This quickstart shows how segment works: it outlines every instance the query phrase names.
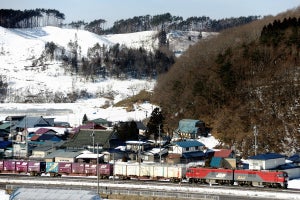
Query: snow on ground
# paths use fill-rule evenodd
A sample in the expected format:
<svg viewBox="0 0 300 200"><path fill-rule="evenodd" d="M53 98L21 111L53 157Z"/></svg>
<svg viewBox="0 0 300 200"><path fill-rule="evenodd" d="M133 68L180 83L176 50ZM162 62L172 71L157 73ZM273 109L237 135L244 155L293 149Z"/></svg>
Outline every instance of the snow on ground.
<svg viewBox="0 0 300 200"><path fill-rule="evenodd" d="M140 188L149 189L149 188L153 189L154 188L163 190L168 191L180 191L193 192L197 192L205 194L222 195L229 195L233 197L236 196L245 196L251 198L259 198L282 199L296 199L294 200L300 199L300 195L295 194L291 193L289 194L285 194L277 192L271 191L273 192L268 192L256 190L247 190L247 188L244 189L246 190L232 190L216 188L216 186L209 187L205 188L190 187L178 186L166 186L144 185L122 184L117 184L118 187L129 188ZM295 180L289 181L289 188L298 189L300 189L300 179ZM5 194L5 190L0 190L0 199L3 200L7 200L9 199L9 195ZM105 187L103 186L111 187L116 185L113 183L100 183L99 187ZM92 186L91 184L95 184L93 185L94 187L96 183L82 183L82 185L88 185ZM43 182L43 184L54 184L51 182ZM64 184L68 184L67 182L63 182ZM77 183L74 184L78 184L78 181ZM54 183L57 184L57 182Z"/></svg>

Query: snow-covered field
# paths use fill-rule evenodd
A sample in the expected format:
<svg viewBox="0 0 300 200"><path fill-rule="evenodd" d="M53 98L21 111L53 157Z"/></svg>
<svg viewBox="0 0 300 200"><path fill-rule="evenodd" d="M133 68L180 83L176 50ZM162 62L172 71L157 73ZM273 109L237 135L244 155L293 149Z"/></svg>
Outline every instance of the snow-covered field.
<svg viewBox="0 0 300 200"><path fill-rule="evenodd" d="M234 199L234 196L245 196L252 199L253 198L260 198L281 199L298 200L300 199L300 195L292 194L294 193L286 194L279 193L273 192L269 192L259 191L259 189L255 191L249 191L246 187L244 191L240 190L234 190L222 189L214 190L214 186L205 188L188 187L178 186L179 187L173 186L170 187L166 186L157 186L157 189L161 189L167 191L175 191L198 192L203 194L224 195L231 195ZM151 185L146 186L142 185L135 185L129 184L131 185L125 184L117 184L118 187L129 188L145 188L143 189L152 188L152 190L155 186ZM295 180L289 181L289 188L295 188L300 189L300 178L299 180ZM4 190L0 190L0 199L3 200L9 200L9 196L7 193L6 195ZM101 185L104 183L100 183L99 187L103 187L105 186L109 187L115 185L112 183L105 183L105 185ZM93 187L97 187L96 183L94 183ZM51 184L50 182L47 184ZM88 184L91 185L92 183ZM63 183L66 184L66 182ZM43 183L46 184L48 183Z"/></svg>

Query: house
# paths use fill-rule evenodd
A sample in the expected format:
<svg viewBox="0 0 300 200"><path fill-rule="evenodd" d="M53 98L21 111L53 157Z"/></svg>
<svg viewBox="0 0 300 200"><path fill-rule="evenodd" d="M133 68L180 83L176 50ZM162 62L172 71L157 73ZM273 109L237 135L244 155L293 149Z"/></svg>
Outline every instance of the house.
<svg viewBox="0 0 300 200"><path fill-rule="evenodd" d="M26 128L43 127L53 127L54 125L54 118L43 118L42 116L38 117L31 117L25 116L21 121L17 122L13 128L14 129L18 130L16 131L24 130Z"/></svg>
<svg viewBox="0 0 300 200"><path fill-rule="evenodd" d="M293 155L288 158L288 160L297 165L300 166L300 153L297 153Z"/></svg>
<svg viewBox="0 0 300 200"><path fill-rule="evenodd" d="M227 158L235 158L235 152L233 150L229 149L215 149L214 153L214 157Z"/></svg>
<svg viewBox="0 0 300 200"><path fill-rule="evenodd" d="M112 134L111 130L91 129L81 129L76 133L75 133L73 137L67 141L66 142L63 146L64 148L71 149L87 149L91 151L91 152L95 152L95 148L98 143L100 149L109 148L110 148L110 139Z"/></svg>
<svg viewBox="0 0 300 200"><path fill-rule="evenodd" d="M56 135L57 133L55 130L47 128L40 128L34 132L36 133L34 134L39 135L46 134L47 133L49 135Z"/></svg>
<svg viewBox="0 0 300 200"><path fill-rule="evenodd" d="M153 148L153 149L143 152L142 151L141 157L143 161L148 162L160 162L158 163L164 162L165 158L168 153L168 149L166 148Z"/></svg>
<svg viewBox="0 0 300 200"><path fill-rule="evenodd" d="M147 130L147 127L140 121L135 121L135 122L137 126L138 131L139 129L139 134L142 135L144 135Z"/></svg>
<svg viewBox="0 0 300 200"><path fill-rule="evenodd" d="M7 122L0 125L0 141L7 141L9 137L10 130L11 124L10 122Z"/></svg>
<svg viewBox="0 0 300 200"><path fill-rule="evenodd" d="M196 140L184 140L186 141L173 142L175 143L171 146L169 148L168 154L169 154L168 158L175 157L171 154L177 154L181 156L181 162L185 162L186 163L192 161L200 160L204 159L205 155L204 151L205 147L206 146L202 143Z"/></svg>
<svg viewBox="0 0 300 200"><path fill-rule="evenodd" d="M60 149L60 150L53 151L53 152L45 156L44 159L45 162L74 162L76 161L76 157L83 153L80 151L69 151Z"/></svg>
<svg viewBox="0 0 300 200"><path fill-rule="evenodd" d="M35 135L31 137L31 141L49 141L58 142L62 141L62 139L55 135L46 133L45 134L39 135Z"/></svg>
<svg viewBox="0 0 300 200"><path fill-rule="evenodd" d="M100 152L94 153L87 150L82 151L82 154L78 155L76 158L76 162L83 163L91 163L96 164L97 162L97 158L98 156L98 161L102 162L104 161L103 156L104 158L104 154L100 153L102 154L98 153Z"/></svg>
<svg viewBox="0 0 300 200"><path fill-rule="evenodd" d="M65 142L63 141L57 142L47 141L46 141L42 143L44 144L40 144L32 149L32 155L31 153L30 158L35 159L39 159L39 160L43 159L48 155L54 151L56 151L58 147L63 146L61 145Z"/></svg>
<svg viewBox="0 0 300 200"><path fill-rule="evenodd" d="M285 164L285 156L280 154L274 153L267 153L265 154L261 154L249 157L248 160L249 165L249 169L254 170L263 170L274 169L281 165Z"/></svg>
<svg viewBox="0 0 300 200"><path fill-rule="evenodd" d="M208 132L203 121L199 120L189 119L183 119L179 121L179 125L178 127L175 131L175 133L173 134L182 139L195 139L201 137L199 136L203 136L207 137L208 133Z"/></svg>
<svg viewBox="0 0 300 200"><path fill-rule="evenodd" d="M107 119L99 118L98 118L96 119L91 120L88 122L92 122L98 125L100 125L104 127L111 127L112 126L112 122L105 120Z"/></svg>
<svg viewBox="0 0 300 200"><path fill-rule="evenodd" d="M233 150L227 149L216 149L210 163L210 167L217 168L227 168L231 169L236 168L236 164L235 153Z"/></svg>

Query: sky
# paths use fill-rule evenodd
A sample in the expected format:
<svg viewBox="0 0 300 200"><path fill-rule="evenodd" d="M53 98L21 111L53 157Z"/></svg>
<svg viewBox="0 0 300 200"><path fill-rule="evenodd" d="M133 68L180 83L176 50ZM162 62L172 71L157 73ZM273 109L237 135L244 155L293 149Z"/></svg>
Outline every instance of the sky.
<svg viewBox="0 0 300 200"><path fill-rule="evenodd" d="M154 15L164 14L168 12L174 16L180 16L185 19L189 17L198 16L206 16L215 19L244 16L257 15L261 16L274 15L299 6L300 4L300 0L253 0L249 1L241 0L83 0L4 0L0 0L0 8L5 9L16 9L20 10L40 8L51 9L55 9L65 14L65 23L69 23L73 21L83 20L86 22L90 22L97 19L103 19L107 21L107 26L111 27L116 20L132 18L135 16Z"/></svg>

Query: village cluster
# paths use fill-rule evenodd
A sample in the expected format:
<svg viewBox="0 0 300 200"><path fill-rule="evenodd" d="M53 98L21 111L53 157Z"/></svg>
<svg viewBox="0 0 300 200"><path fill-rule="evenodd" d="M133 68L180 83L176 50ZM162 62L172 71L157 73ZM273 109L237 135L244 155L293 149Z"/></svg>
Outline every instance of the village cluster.
<svg viewBox="0 0 300 200"><path fill-rule="evenodd" d="M248 176L250 172L237 170L251 170L252 176L254 171L276 171L275 177L283 177L283 182L276 180L276 184L286 187L287 179L300 178L300 158L298 153L290 157L275 153L260 154L250 157L246 160L240 159L233 149L210 149L197 139L204 137L210 137L201 120L183 119L179 122L178 128L174 134L174 138L167 141L166 137L160 136L157 141L145 140L143 135L147 127L140 121L136 122L140 135L139 139L135 141L122 141L117 137L111 122L100 118L88 121L84 124L77 127L70 127L69 122L57 122L54 118L22 116L9 116L0 124L0 149L1 153L0 172L29 173L36 176L47 172L53 176L65 174L74 174L76 168L78 174L81 169L84 174L97 163L102 170L101 175L108 178L112 175L126 178L142 176L150 177L152 172L170 174L175 173L176 177L165 177L161 174L155 177L176 179L180 180L187 178L192 182L226 183L232 181L233 173L243 173L247 172ZM256 178L249 182L240 174L235 179L244 178L237 181L243 184L261 184L265 185L263 176L270 176L258 174ZM195 177L193 172L198 171L197 167L202 167L201 173L207 169L211 169L202 177ZM39 168L44 167L42 171L31 171L30 165L35 165L39 163ZM96 175L95 169L90 169L88 175ZM257 180L258 175L261 180ZM129 168L135 169L130 171ZM159 164L159 168L155 164Z"/></svg>

